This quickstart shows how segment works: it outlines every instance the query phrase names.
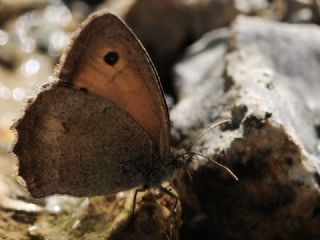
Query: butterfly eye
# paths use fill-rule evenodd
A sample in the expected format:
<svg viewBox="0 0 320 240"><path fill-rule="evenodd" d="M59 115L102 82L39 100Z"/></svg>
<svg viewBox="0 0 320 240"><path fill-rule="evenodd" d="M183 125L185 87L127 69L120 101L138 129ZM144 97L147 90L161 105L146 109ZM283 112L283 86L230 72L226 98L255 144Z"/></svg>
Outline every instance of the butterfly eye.
<svg viewBox="0 0 320 240"><path fill-rule="evenodd" d="M116 64L118 62L119 58L119 56L117 52L111 51L113 52L108 52L104 57L105 64L106 62L107 64L112 66Z"/></svg>

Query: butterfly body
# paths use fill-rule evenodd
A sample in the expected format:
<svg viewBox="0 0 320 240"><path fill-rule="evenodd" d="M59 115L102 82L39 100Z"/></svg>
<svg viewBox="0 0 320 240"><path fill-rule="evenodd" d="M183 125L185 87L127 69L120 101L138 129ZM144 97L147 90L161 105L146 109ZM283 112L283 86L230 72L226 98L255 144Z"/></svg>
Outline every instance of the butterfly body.
<svg viewBox="0 0 320 240"><path fill-rule="evenodd" d="M110 13L99 12L89 17L81 26L70 45L62 56L59 67L55 74L58 81L40 92L33 103L28 106L23 117L16 124L16 129L18 133L18 140L14 148L14 153L19 157L19 173L25 180L30 193L35 197L43 197L54 194L67 194L75 196L88 196L109 194L143 185L157 186L164 180L168 178L179 165L170 148L169 119L167 110L160 83L151 61L138 40L126 25L118 18Z"/></svg>

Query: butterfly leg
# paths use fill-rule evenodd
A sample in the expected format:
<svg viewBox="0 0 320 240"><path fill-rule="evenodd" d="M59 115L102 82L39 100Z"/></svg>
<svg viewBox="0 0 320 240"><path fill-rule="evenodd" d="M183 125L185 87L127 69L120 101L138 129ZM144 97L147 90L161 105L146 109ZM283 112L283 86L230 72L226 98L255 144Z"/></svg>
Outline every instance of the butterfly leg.
<svg viewBox="0 0 320 240"><path fill-rule="evenodd" d="M143 186L143 187L136 189L134 194L133 201L132 205L131 216L133 216L135 210L136 204L136 199L139 192L143 192L147 190L149 187L146 185Z"/></svg>
<svg viewBox="0 0 320 240"><path fill-rule="evenodd" d="M171 214L174 213L174 212L176 209L178 202L179 199L178 196L177 196L168 189L162 186L159 186L159 190L164 193L175 199L175 201L172 209L171 210Z"/></svg>
<svg viewBox="0 0 320 240"><path fill-rule="evenodd" d="M162 186L159 186L159 190L165 194L166 194L175 199L174 205L173 206L171 210L170 211L170 218L169 222L171 222L172 222L173 218L173 214L175 211L177 207L178 201L179 200L178 196L177 196L168 189ZM169 224L169 235L167 235L167 239L172 239L172 229L170 227L170 223Z"/></svg>

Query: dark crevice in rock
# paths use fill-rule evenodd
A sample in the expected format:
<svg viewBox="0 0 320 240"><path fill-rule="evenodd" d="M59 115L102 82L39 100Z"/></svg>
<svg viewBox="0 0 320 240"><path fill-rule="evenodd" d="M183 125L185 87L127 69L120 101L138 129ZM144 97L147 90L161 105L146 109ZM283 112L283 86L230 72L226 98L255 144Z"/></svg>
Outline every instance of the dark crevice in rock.
<svg viewBox="0 0 320 240"><path fill-rule="evenodd" d="M248 107L245 105L240 105L232 108L231 111L232 121L227 127L228 130L234 130L239 128L242 121L246 114L248 110Z"/></svg>
<svg viewBox="0 0 320 240"><path fill-rule="evenodd" d="M320 138L320 124L316 124L318 125L315 125L315 130L318 138Z"/></svg>
<svg viewBox="0 0 320 240"><path fill-rule="evenodd" d="M228 75L228 73L226 70L223 72L224 84L224 92L228 92L235 84L234 80L233 80L232 76Z"/></svg>
<svg viewBox="0 0 320 240"><path fill-rule="evenodd" d="M314 175L315 182L319 185L317 186L320 186L320 174L317 172L315 172Z"/></svg>

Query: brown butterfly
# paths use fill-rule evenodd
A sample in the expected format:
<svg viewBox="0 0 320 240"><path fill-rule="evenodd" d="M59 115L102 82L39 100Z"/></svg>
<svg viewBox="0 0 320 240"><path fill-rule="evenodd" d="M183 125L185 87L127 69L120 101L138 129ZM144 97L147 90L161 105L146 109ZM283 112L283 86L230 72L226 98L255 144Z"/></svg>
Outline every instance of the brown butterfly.
<svg viewBox="0 0 320 240"><path fill-rule="evenodd" d="M58 81L42 90L31 105L27 108L23 117L16 124L18 139L13 151L19 157L19 174L23 177L32 196L37 198L55 194L66 194L76 196L88 196L108 194L144 185L153 186L160 186L161 182L171 176L174 170L186 164L184 159L174 154L170 147L170 129L168 112L160 83L153 64L139 41L127 25L114 15L101 10L90 16L81 26L62 56L55 74Z"/></svg>

